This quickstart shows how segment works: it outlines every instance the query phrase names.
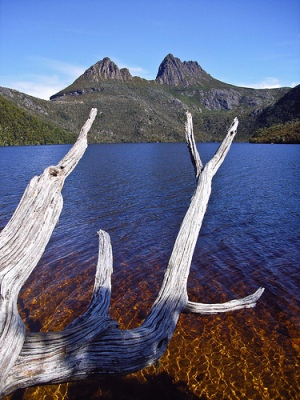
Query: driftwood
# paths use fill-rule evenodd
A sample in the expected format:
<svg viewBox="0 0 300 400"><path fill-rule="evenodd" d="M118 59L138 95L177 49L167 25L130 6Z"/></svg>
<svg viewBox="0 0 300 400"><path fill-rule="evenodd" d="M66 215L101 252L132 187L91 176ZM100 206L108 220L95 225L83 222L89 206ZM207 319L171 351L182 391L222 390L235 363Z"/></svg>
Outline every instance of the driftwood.
<svg viewBox="0 0 300 400"><path fill-rule="evenodd" d="M237 130L238 120L234 120L224 140L211 160L203 167L194 139L191 113L187 113L186 132L186 139L195 171L197 186L177 237L157 298L144 322L137 328L129 330L119 330L118 323L110 318L109 313L112 265L112 252L109 235L103 231L99 231L99 250L95 281L91 302L86 312L70 324L67 328L60 332L33 333L26 331L25 326L18 313L17 300L20 289L37 264L43 253L59 217L63 203L61 191L65 179L72 171L84 153L87 146L87 134L97 114L97 109L92 109L89 118L83 127L75 144L64 158L55 166L48 167L39 177L34 177L30 182L13 216L0 235L0 396L6 395L19 388L48 383L57 383L83 379L89 376L109 376L137 371L158 361L165 351L176 327L181 312L212 313L231 311L242 308L254 307L264 289L260 288L254 294L239 300L234 300L221 304L209 304L193 303L188 300L187 283L193 253L211 192L212 179L226 156Z"/></svg>

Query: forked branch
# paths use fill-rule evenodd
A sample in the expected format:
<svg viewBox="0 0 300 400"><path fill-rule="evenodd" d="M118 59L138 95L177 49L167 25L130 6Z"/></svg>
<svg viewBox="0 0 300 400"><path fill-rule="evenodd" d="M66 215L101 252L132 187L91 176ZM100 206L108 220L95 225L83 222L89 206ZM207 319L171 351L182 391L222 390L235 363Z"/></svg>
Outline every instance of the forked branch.
<svg viewBox="0 0 300 400"><path fill-rule="evenodd" d="M33 178L29 184L12 218L0 235L0 281L1 285L0 304L0 395L5 395L21 387L83 379L91 375L102 376L117 374L125 374L139 370L157 361L165 351L174 332L179 317L182 312L213 313L253 307L263 292L261 287L254 294L239 300L233 300L227 303L210 305L188 301L187 283L192 257L210 195L212 178L222 163L234 138L239 120L234 120L224 140L211 160L203 167L194 139L191 113L187 113L186 138L197 179L197 186L175 242L159 293L147 317L140 327L129 330L120 330L117 323L110 318L109 309L111 290L112 252L109 235L103 231L99 231L99 250L95 282L91 302L85 313L60 332L35 333L27 332L17 310L17 301L19 290L37 264L58 220L62 207L61 190L65 179L81 158L87 145L87 133L97 113L97 109L92 109L90 116L73 147L57 166L47 168L41 176Z"/></svg>

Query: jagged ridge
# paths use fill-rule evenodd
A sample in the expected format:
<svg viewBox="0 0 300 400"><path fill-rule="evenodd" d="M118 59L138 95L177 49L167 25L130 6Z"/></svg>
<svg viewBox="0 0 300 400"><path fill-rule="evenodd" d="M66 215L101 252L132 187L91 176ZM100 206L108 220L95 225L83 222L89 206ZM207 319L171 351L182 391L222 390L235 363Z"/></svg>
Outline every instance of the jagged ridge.
<svg viewBox="0 0 300 400"><path fill-rule="evenodd" d="M156 79L156 83L164 84L172 86L181 86L186 87L194 85L199 85L201 86L209 81L215 80L207 73L201 67L196 61L186 61L182 62L179 58L174 57L172 54L168 54L160 65Z"/></svg>

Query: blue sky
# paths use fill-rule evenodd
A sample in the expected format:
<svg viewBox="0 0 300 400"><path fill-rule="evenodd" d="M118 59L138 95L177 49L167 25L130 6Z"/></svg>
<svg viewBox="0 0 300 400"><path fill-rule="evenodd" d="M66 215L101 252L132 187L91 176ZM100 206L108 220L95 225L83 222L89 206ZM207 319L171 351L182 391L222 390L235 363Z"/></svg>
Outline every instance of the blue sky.
<svg viewBox="0 0 300 400"><path fill-rule="evenodd" d="M159 65L166 55L170 53L184 61L196 61L210 74L215 78L234 85L258 88L287 86L291 87L300 83L300 0L111 0L0 0L0 86L9 87L34 96L47 99L53 94L69 85L90 66L105 57L110 57L120 68L128 67L132 74L148 79L155 79Z"/></svg>

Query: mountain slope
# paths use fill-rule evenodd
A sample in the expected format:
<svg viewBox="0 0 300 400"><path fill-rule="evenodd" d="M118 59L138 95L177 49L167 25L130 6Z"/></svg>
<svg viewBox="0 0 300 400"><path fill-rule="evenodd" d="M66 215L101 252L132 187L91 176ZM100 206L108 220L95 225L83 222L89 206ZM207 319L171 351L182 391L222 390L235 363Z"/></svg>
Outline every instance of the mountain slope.
<svg viewBox="0 0 300 400"><path fill-rule="evenodd" d="M300 119L300 85L297 85L288 92L273 105L271 105L265 108L258 117L257 122L259 124L268 127L275 124L288 122L296 119Z"/></svg>
<svg viewBox="0 0 300 400"><path fill-rule="evenodd" d="M182 62L169 53L160 65L156 79L151 81L132 76L127 69L119 69L117 65L107 57L90 67L69 86L52 96L50 102L32 98L8 89L0 89L3 96L34 115L39 115L44 121L51 122L69 131L78 132L91 107L98 107L99 114L89 135L90 142L184 141L184 131L185 111L189 110L193 113L196 141L213 141L221 139L235 116L240 119L238 140L248 140L252 135L257 117L265 107L272 106L289 91L289 88L269 89L260 90L238 87L219 81L211 76L195 61Z"/></svg>
<svg viewBox="0 0 300 400"><path fill-rule="evenodd" d="M300 85L299 85L292 89L273 105L265 108L257 118L256 123L258 128L250 140L253 143L300 143Z"/></svg>
<svg viewBox="0 0 300 400"><path fill-rule="evenodd" d="M46 144L71 143L74 141L74 135L53 124L42 121L41 119L35 116L31 115L26 111L18 107L11 102L0 96L0 146L21 145Z"/></svg>

